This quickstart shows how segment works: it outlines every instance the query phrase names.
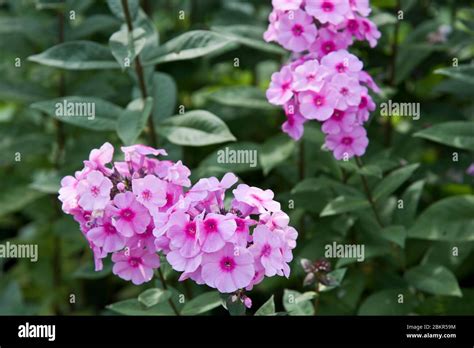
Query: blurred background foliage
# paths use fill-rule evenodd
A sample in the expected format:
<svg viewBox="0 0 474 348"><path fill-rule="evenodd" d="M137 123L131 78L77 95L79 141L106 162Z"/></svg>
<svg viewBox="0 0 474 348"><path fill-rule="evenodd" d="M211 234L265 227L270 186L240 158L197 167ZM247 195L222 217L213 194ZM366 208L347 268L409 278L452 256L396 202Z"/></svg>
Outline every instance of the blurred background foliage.
<svg viewBox="0 0 474 348"><path fill-rule="evenodd" d="M279 131L285 115L265 101L264 93L271 76L288 58L284 50L261 39L271 7L270 0L143 0L133 25L144 30L147 42L141 53L148 90L153 98L153 117L159 137L159 146L167 149L172 160L181 159L193 171L193 182L200 177L234 171L247 184L272 189L300 233L290 278L273 277L265 280L250 293L256 310L274 294L276 310L299 314L474 314L474 211L473 180L465 171L474 160L474 10L472 0L372 0L372 18L383 34L375 50L359 42L352 49L383 90L375 101L420 102L421 118L416 121L406 117L381 117L378 108L372 115L368 129L370 142L362 170L352 162L337 162L322 147L324 137L316 125L307 124L303 140L297 144ZM120 30L123 20L110 11L106 1L1 0L0 5L0 242L38 243L40 260L0 259L0 314L112 314L105 306L118 301L133 298L149 288L161 286L158 280L136 287L112 275L109 263L101 273L93 272L92 255L74 220L61 212L57 196L59 178L81 168L90 151L107 141L120 147L123 139L114 129L120 112L139 94L134 68L122 70L109 51L109 36ZM169 137L161 126L180 111L206 109L223 121L237 140L230 143L199 146ZM333 242L366 244L366 261L331 259L337 286L310 293L293 307L284 299L315 289L303 286L304 272L300 265L301 258L315 260L324 256L324 246ZM99 117L109 118L100 130L86 125L60 122L48 112L48 101L63 96L98 97ZM218 164L215 151L224 146L236 149L258 149L259 166ZM189 282L177 283L175 272L165 271L165 275L176 291L192 298L210 289ZM375 204L383 223L378 225L365 199L360 172L378 195ZM49 49L60 42L83 42L52 53ZM138 314L167 314L159 304L146 311L138 309ZM196 59L175 60L183 50ZM146 129L136 142L148 143ZM191 37L180 43L179 36L191 32ZM397 304L398 294L404 294L404 304ZM208 313L225 314L222 307ZM396 208L401 197L405 209ZM453 247L459 248L459 256L453 256Z"/></svg>

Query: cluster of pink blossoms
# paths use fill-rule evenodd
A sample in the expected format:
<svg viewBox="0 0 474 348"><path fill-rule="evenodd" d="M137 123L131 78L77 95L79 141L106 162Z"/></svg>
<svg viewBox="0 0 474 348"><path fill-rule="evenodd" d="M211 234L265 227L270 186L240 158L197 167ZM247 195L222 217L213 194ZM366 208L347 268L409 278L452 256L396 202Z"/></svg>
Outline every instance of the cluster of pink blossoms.
<svg viewBox="0 0 474 348"><path fill-rule="evenodd" d="M371 11L368 0L273 0L274 9L269 17L270 25L264 36L265 41L275 41L294 53L292 61L273 74L267 93L267 98L270 103L283 106L287 118L282 127L283 131L296 140L300 139L304 131L304 123L310 120L319 120L322 124L322 130L326 135L325 146L332 151L336 159L349 158L355 155L359 156L363 155L368 144L367 134L363 125L369 118L369 113L375 109L375 104L368 92L368 88L377 93L381 92L368 73L362 70L364 64L355 56L346 50L355 40L367 40L371 47L375 46L381 34L373 22L366 18Z"/></svg>
<svg viewBox="0 0 474 348"><path fill-rule="evenodd" d="M179 161L175 163L148 156L166 155L165 151L142 145L137 145L121 148L125 155L125 161L111 163L115 148L107 142L101 148L92 150L88 161L84 161L85 167L73 175L62 178L59 196L64 213L73 215L93 252L97 271L102 270L102 259L112 252L113 273L136 284L151 281L154 270L160 266L159 252L163 253L174 270L181 272L180 281L191 278L199 284L206 284L224 293L231 293L243 288L249 290L266 276L289 276L290 270L288 263L293 259L292 250L296 245L297 231L289 225L289 216L281 211L280 204L273 199L273 192L242 184L234 188L232 200L225 206L225 192L239 180L233 173L227 173L220 182L216 177L200 179L192 188L189 178L190 170Z"/></svg>

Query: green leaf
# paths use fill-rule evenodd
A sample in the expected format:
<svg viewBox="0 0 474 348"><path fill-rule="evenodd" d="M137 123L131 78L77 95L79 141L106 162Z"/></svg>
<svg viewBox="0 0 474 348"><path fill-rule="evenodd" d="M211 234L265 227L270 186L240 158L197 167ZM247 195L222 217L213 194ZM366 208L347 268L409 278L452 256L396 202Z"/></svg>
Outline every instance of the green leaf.
<svg viewBox="0 0 474 348"><path fill-rule="evenodd" d="M275 106L269 103L266 98L265 92L258 88L250 86L234 86L232 87L224 87L207 95L207 98L222 105L239 108L248 108L258 110L276 110Z"/></svg>
<svg viewBox="0 0 474 348"><path fill-rule="evenodd" d="M109 46L112 53L116 60L120 65L124 69L131 66L131 65L134 60L140 53L144 47L146 42L146 33L144 29L140 28L135 28L131 34L125 26L122 29L116 32L110 37L109 42Z"/></svg>
<svg viewBox="0 0 474 348"><path fill-rule="evenodd" d="M107 306L106 308L115 312L123 315L138 316L148 316L175 315L171 307L167 301L158 304L147 308L140 302L136 299L129 299L112 304Z"/></svg>
<svg viewBox="0 0 474 348"><path fill-rule="evenodd" d="M272 295L255 313L254 315L257 316L264 316L275 315L275 310L274 295Z"/></svg>
<svg viewBox="0 0 474 348"><path fill-rule="evenodd" d="M116 121L123 109L120 107L105 100L94 97L66 96L68 97L59 98L35 103L30 105L33 109L41 111L63 122L84 128L99 131L104 131L115 130L116 126ZM87 115L88 111L93 110L95 115L91 116Z"/></svg>
<svg viewBox="0 0 474 348"><path fill-rule="evenodd" d="M153 116L156 123L173 115L175 111L177 100L177 87L176 83L173 78L169 75L165 73L158 72L153 74L153 100L154 98Z"/></svg>
<svg viewBox="0 0 474 348"><path fill-rule="evenodd" d="M373 293L366 298L359 308L358 315L406 315L412 313L417 302L415 296L406 289L388 289Z"/></svg>
<svg viewBox="0 0 474 348"><path fill-rule="evenodd" d="M446 122L434 125L431 127L415 133L413 136L422 138L453 147L474 151L474 122L462 121L455 121L453 122Z"/></svg>
<svg viewBox="0 0 474 348"><path fill-rule="evenodd" d="M322 217L335 215L367 208L371 206L366 199L349 197L345 196L339 196L333 200L328 203L324 208L320 215Z"/></svg>
<svg viewBox="0 0 474 348"><path fill-rule="evenodd" d="M153 103L153 99L149 97L144 100L140 98L132 101L120 115L117 124L117 133L125 145L130 145L134 144L146 125L152 109Z"/></svg>
<svg viewBox="0 0 474 348"><path fill-rule="evenodd" d="M120 0L107 0L107 4L111 12L118 18L123 21L125 21L125 18L124 9L122 5L122 1ZM136 18L139 10L139 0L127 0L129 12L131 17L132 21Z"/></svg>
<svg viewBox="0 0 474 348"><path fill-rule="evenodd" d="M24 302L21 289L16 281L10 281L4 285L0 292L0 312L4 315L26 315L32 313L25 313Z"/></svg>
<svg viewBox="0 0 474 348"><path fill-rule="evenodd" d="M33 202L44 195L44 193L35 190L27 186L17 186L13 187L4 187L0 192L0 217L20 210L27 205Z"/></svg>
<svg viewBox="0 0 474 348"><path fill-rule="evenodd" d="M462 195L445 198L429 206L418 218L413 226L408 232L408 236L412 238L433 240L446 241L455 241L459 242L466 241L473 241L474 239L474 203L474 196L470 195Z"/></svg>
<svg viewBox="0 0 474 348"><path fill-rule="evenodd" d="M285 55L286 51L280 47L274 44L268 43L263 40L263 36L265 29L260 27L248 25L232 25L228 26L215 26L211 27L211 30L227 37L232 40L234 40L240 44L258 50L269 53L272 53L281 55Z"/></svg>
<svg viewBox="0 0 474 348"><path fill-rule="evenodd" d="M110 69L119 68L120 66L114 59L108 48L91 41L69 41L71 42L62 43L52 47L41 53L28 57L28 60L44 65L59 68L70 70L83 70L106 69Z"/></svg>
<svg viewBox="0 0 474 348"><path fill-rule="evenodd" d="M394 225L381 229L380 236L383 238L398 245L403 248L405 247L405 241L407 234L407 232L404 226Z"/></svg>
<svg viewBox="0 0 474 348"><path fill-rule="evenodd" d="M294 290L285 289L283 297L283 305L285 309L289 315L314 315L314 308L311 300L318 295L314 292L310 292L302 294Z"/></svg>
<svg viewBox="0 0 474 348"><path fill-rule="evenodd" d="M240 299L235 299L235 301L233 301L233 299L234 295L230 294L220 294L222 300L225 305L224 306L228 311L231 316L244 316L246 312L246 308L245 306Z"/></svg>
<svg viewBox="0 0 474 348"><path fill-rule="evenodd" d="M319 290L321 292L326 292L341 286L342 280L343 280L347 270L347 268L339 268L327 274L327 279L330 283L327 285L321 284Z"/></svg>
<svg viewBox="0 0 474 348"><path fill-rule="evenodd" d="M67 36L68 40L66 41L74 40L78 40L92 35L99 32L108 32L114 30L120 26L120 22L115 18L109 15L98 14L86 17L80 24L74 27L69 31ZM75 23L71 23L72 26Z"/></svg>
<svg viewBox="0 0 474 348"><path fill-rule="evenodd" d="M399 188L404 182L410 178L413 173L419 166L419 164L411 164L393 171L388 175L374 188L373 193L373 197L376 201L387 197Z"/></svg>
<svg viewBox="0 0 474 348"><path fill-rule="evenodd" d="M38 170L34 175L34 179L30 186L32 188L40 192L52 194L57 194L60 188L60 183L61 179L57 172L52 170L47 171L43 170Z"/></svg>
<svg viewBox="0 0 474 348"><path fill-rule="evenodd" d="M138 301L144 305L148 308L160 303L167 301L171 297L172 293L170 291L161 289L159 288L151 288L153 289L148 289L141 293L138 297Z"/></svg>
<svg viewBox="0 0 474 348"><path fill-rule="evenodd" d="M222 305L222 300L219 292L215 291L210 291L212 292L207 292L199 295L188 302L184 306L181 312L182 315L198 315L209 311Z"/></svg>
<svg viewBox="0 0 474 348"><path fill-rule="evenodd" d="M431 264L424 264L412 268L405 273L405 278L409 284L420 290L437 295L445 295L462 297L462 294L455 276L450 270L443 266Z"/></svg>
<svg viewBox="0 0 474 348"><path fill-rule="evenodd" d="M279 134L269 139L263 144L259 153L260 155L260 160L264 175L267 175L272 169L286 161L293 153L296 147L296 143L289 137L285 134Z"/></svg>
<svg viewBox="0 0 474 348"><path fill-rule="evenodd" d="M438 69L434 71L435 74L439 74L450 77L457 80L474 85L474 65L462 65L455 67L451 67Z"/></svg>
<svg viewBox="0 0 474 348"><path fill-rule="evenodd" d="M424 186L425 180L419 180L410 185L406 190L401 197L403 204L403 208L397 207L394 214L393 223L403 225L406 227L412 225L416 215L418 204Z"/></svg>
<svg viewBox="0 0 474 348"><path fill-rule="evenodd" d="M222 53L223 52L236 47L236 42L222 35L209 31L198 30L194 31L189 31L165 43L159 47L144 61L144 65L152 65L175 61L192 59L212 54Z"/></svg>
<svg viewBox="0 0 474 348"><path fill-rule="evenodd" d="M106 277L112 273L112 263L106 259L103 269L100 271L95 271L95 267L94 263L89 261L81 265L72 273L72 277L76 279L100 279Z"/></svg>
<svg viewBox="0 0 474 348"><path fill-rule="evenodd" d="M226 124L218 117L208 111L200 110L194 110L181 115L173 116L162 121L157 127L157 131L169 141L177 145L192 146L203 146L222 143L237 140L229 130Z"/></svg>

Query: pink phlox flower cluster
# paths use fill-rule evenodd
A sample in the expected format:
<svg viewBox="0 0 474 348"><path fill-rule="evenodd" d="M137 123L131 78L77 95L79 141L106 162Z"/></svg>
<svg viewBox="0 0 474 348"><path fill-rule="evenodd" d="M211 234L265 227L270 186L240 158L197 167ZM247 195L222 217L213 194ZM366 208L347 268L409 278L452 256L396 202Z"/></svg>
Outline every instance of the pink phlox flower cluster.
<svg viewBox="0 0 474 348"><path fill-rule="evenodd" d="M266 94L269 102L283 107L286 117L281 129L295 140L299 140L304 132L304 125L307 121L314 120L321 122L321 128L326 136L325 147L333 152L335 158L339 160L364 155L369 140L363 125L369 118L370 112L375 110L375 104L368 91L370 89L376 93L381 91L367 72L363 71L363 63L354 55L348 52L347 48L356 40L367 40L371 47L375 46L380 35L374 23L366 18L371 12L368 0L273 0L273 10L269 17L270 25L264 35L265 41L275 41L296 54L294 59L272 75L270 84Z"/></svg>
<svg viewBox="0 0 474 348"><path fill-rule="evenodd" d="M97 271L102 269L102 260L112 253L113 273L138 285L151 280L155 269L161 266L159 253L165 256L167 261L175 271L181 272L180 280L191 279L200 284L205 284L223 293L231 293L243 289L249 290L265 278L277 275L289 277L290 272L289 263L293 258L292 250L296 247L297 232L289 223L289 216L283 212L272 191L240 184L232 190L232 197L226 198L226 193L239 181L234 174L228 173L220 180L214 177L200 179L192 188L189 178L191 171L180 162L173 162L155 158L167 154L162 150L158 150L142 145L123 147L124 161L112 162L114 148L107 142L99 149L93 149L82 170L62 179L59 197L64 212L73 216L78 223L93 252Z"/></svg>

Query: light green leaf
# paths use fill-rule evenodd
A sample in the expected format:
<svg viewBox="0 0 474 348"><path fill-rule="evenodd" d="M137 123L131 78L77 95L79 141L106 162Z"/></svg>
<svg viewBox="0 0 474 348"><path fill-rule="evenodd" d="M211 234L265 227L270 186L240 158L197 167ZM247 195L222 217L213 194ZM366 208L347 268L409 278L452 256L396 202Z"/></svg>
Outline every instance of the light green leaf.
<svg viewBox="0 0 474 348"><path fill-rule="evenodd" d="M374 188L373 193L373 197L376 201L387 197L399 188L404 182L410 178L413 173L419 166L419 164L411 164L393 171L388 175Z"/></svg>
<svg viewBox="0 0 474 348"><path fill-rule="evenodd" d="M99 131L104 131L115 130L117 118L121 113L123 109L120 107L105 100L94 97L67 96L67 97L38 102L30 105L31 108L42 111L48 115L54 117L60 121L84 128ZM93 116L88 115L90 110L95 112Z"/></svg>
<svg viewBox="0 0 474 348"><path fill-rule="evenodd" d="M275 310L274 295L272 295L255 313L254 315L257 316L264 316L275 315Z"/></svg>
<svg viewBox="0 0 474 348"><path fill-rule="evenodd" d="M124 8L123 8L121 0L107 0L107 4L111 12L118 18L123 21L125 20ZM139 0L127 0L129 12L131 17L132 21L136 18L139 10Z"/></svg>
<svg viewBox="0 0 474 348"><path fill-rule="evenodd" d="M445 198L429 206L418 218L413 226L408 232L408 236L412 238L433 240L446 241L455 241L459 242L466 241L474 241L474 196L470 195L462 195Z"/></svg>
<svg viewBox="0 0 474 348"><path fill-rule="evenodd" d="M403 203L403 207L401 208L397 206L397 209L395 211L393 221L396 224L400 224L406 227L410 226L413 222L415 218L417 210L418 205L424 185L425 181L423 180L419 180L410 185L406 190L401 197Z"/></svg>
<svg viewBox="0 0 474 348"><path fill-rule="evenodd" d="M168 62L192 59L212 54L222 53L223 52L237 47L237 43L234 41L222 35L209 31L198 30L194 31L189 31L165 43L154 51L152 55L151 52L144 62L144 65L151 65L164 63Z"/></svg>
<svg viewBox="0 0 474 348"><path fill-rule="evenodd" d="M33 202L45 194L31 188L27 186L16 186L14 187L4 187L0 192L0 217L20 210L27 205Z"/></svg>
<svg viewBox="0 0 474 348"><path fill-rule="evenodd" d="M405 247L405 241L407 233L407 232L404 226L396 225L392 225L381 230L380 235L383 238L398 245L403 248Z"/></svg>
<svg viewBox="0 0 474 348"><path fill-rule="evenodd" d="M247 108L259 110L276 110L276 107L269 103L266 98L265 92L258 88L250 86L235 86L231 87L224 87L207 95L207 98L217 103L227 106L239 108Z"/></svg>
<svg viewBox="0 0 474 348"><path fill-rule="evenodd" d="M169 75L164 73L159 72L153 74L153 100L154 98L153 116L156 123L173 115L175 111L177 100L177 86L173 78Z"/></svg>
<svg viewBox="0 0 474 348"><path fill-rule="evenodd" d="M429 128L425 129L414 134L413 136L422 138L453 147L474 151L474 122L462 121L456 121L452 122L446 122L434 125Z"/></svg>
<svg viewBox="0 0 474 348"><path fill-rule="evenodd" d="M136 299L129 299L112 304L107 306L106 308L115 312L123 315L138 316L150 316L175 315L171 307L167 301L158 304L147 308L140 302Z"/></svg>
<svg viewBox="0 0 474 348"><path fill-rule="evenodd" d="M222 300L219 292L215 291L210 291L212 292L207 292L199 295L191 300L185 304L181 312L182 315L198 315L209 311L222 305Z"/></svg>
<svg viewBox="0 0 474 348"><path fill-rule="evenodd" d="M263 169L264 175L267 175L272 169L286 161L294 152L296 147L296 143L290 138L285 134L279 134L269 139L263 144L259 153L260 157L261 165Z"/></svg>
<svg viewBox="0 0 474 348"><path fill-rule="evenodd" d="M461 66L453 67L443 68L435 70L434 73L444 75L460 81L474 85L474 65L459 65Z"/></svg>
<svg viewBox="0 0 474 348"><path fill-rule="evenodd" d="M412 268L405 273L405 278L409 284L420 290L437 295L462 296L462 294L455 276L450 270L443 266L431 264L424 264Z"/></svg>
<svg viewBox="0 0 474 348"><path fill-rule="evenodd" d="M373 293L366 298L359 308L358 315L405 315L412 313L417 303L415 296L406 289L388 289ZM403 298L403 302L399 301Z"/></svg>
<svg viewBox="0 0 474 348"><path fill-rule="evenodd" d="M203 146L222 143L236 140L224 122L218 117L208 111L200 110L194 110L181 115L173 116L162 121L157 127L157 131L169 141L177 145L192 146Z"/></svg>
<svg viewBox="0 0 474 348"><path fill-rule="evenodd" d="M130 145L134 144L146 125L152 109L153 103L153 99L149 97L145 100L139 98L132 101L120 115L117 124L117 133L125 145Z"/></svg>
<svg viewBox="0 0 474 348"><path fill-rule="evenodd" d="M119 68L120 66L114 59L108 48L91 41L72 41L56 45L39 54L28 57L28 60L48 66L70 70L83 70L106 69L110 69Z"/></svg>
<svg viewBox="0 0 474 348"><path fill-rule="evenodd" d="M130 67L135 58L138 56L144 47L146 42L146 33L144 29L140 28L135 28L131 34L126 27L122 27L122 29L116 32L110 37L109 42L109 46L112 53L115 58L122 68L123 69Z"/></svg>
<svg viewBox="0 0 474 348"><path fill-rule="evenodd" d="M171 297L172 293L170 291L158 288L151 288L153 289L148 289L141 293L138 297L138 301L144 305L148 308L160 303L167 301Z"/></svg>
<svg viewBox="0 0 474 348"><path fill-rule="evenodd" d="M370 207L369 203L366 199L349 197L343 196L339 196L333 200L328 203L324 208L320 215L322 217L335 215L343 213L350 212Z"/></svg>
<svg viewBox="0 0 474 348"><path fill-rule="evenodd" d="M314 315L314 309L313 305L311 301L317 294L313 292L304 293L302 294L294 290L285 289L283 297L283 305L285 309L289 315Z"/></svg>

